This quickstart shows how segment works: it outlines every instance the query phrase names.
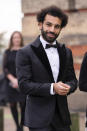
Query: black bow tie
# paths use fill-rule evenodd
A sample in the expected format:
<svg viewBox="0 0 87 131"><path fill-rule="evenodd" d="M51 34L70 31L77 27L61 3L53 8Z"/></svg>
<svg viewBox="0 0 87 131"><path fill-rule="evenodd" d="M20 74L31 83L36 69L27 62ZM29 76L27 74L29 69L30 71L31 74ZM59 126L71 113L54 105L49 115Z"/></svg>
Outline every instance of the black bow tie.
<svg viewBox="0 0 87 131"><path fill-rule="evenodd" d="M46 45L45 49L52 48L50 47L56 48L57 48L57 47L56 43L55 45L47 44Z"/></svg>

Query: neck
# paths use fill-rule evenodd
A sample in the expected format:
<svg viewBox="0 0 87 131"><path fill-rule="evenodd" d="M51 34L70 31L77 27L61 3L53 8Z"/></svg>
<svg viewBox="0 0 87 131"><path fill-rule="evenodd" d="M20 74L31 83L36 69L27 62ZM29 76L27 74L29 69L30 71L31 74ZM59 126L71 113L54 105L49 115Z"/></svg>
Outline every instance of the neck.
<svg viewBox="0 0 87 131"><path fill-rule="evenodd" d="M20 49L20 46L14 46L10 49L12 50L16 50Z"/></svg>

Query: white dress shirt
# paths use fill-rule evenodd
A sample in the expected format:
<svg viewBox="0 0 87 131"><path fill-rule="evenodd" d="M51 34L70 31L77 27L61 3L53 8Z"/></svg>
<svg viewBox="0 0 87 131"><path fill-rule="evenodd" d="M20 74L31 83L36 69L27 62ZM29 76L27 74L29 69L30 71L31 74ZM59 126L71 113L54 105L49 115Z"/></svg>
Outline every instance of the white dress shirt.
<svg viewBox="0 0 87 131"><path fill-rule="evenodd" d="M42 36L40 36L40 40L42 44L48 58L51 68L54 79L55 82L57 82L57 78L59 74L59 70L60 66L59 68L60 65L59 60L59 56L57 48L52 47L47 49L45 48L46 46L46 44L51 44L49 43L48 42L44 40ZM53 91L53 84L52 82L50 91L51 95L55 94ZM56 40L55 42L54 40L53 45L56 44Z"/></svg>

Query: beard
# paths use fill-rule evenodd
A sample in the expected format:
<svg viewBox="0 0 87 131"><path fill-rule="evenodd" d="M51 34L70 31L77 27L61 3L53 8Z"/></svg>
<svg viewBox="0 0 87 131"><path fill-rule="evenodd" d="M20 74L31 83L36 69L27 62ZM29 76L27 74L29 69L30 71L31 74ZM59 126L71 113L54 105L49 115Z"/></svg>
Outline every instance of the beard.
<svg viewBox="0 0 87 131"><path fill-rule="evenodd" d="M41 33L44 39L45 40L49 43L53 43L57 38L59 35L59 33L57 34L53 32L48 32L43 30L43 27L41 30Z"/></svg>

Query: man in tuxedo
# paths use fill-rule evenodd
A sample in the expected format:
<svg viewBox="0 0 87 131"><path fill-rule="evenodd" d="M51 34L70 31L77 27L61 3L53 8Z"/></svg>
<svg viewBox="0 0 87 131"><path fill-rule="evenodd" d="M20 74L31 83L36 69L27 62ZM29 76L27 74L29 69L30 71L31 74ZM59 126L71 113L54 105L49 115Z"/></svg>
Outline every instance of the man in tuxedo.
<svg viewBox="0 0 87 131"><path fill-rule="evenodd" d="M51 6L41 10L37 15L37 17L38 25L41 31L41 33L34 42L31 43L19 50L17 54L16 64L17 70L17 74L19 85L20 90L25 94L27 95L26 100L25 112L24 121L24 125L28 127L30 131L70 131L70 125L71 123L70 116L67 103L67 95L75 91L77 87L77 82L76 77L74 72L72 54L71 50L65 47L65 45L58 42L56 40L61 31L63 27L65 27L68 21L68 17L67 16L62 10L55 6Z"/></svg>

